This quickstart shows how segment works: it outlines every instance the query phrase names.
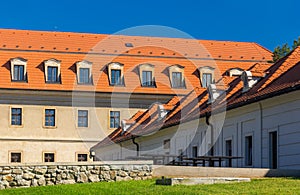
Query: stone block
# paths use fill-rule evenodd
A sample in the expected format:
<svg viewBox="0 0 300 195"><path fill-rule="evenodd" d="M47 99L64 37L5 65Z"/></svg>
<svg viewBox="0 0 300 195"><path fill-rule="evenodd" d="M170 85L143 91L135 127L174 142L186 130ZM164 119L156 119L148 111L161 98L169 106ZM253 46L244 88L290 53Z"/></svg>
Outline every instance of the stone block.
<svg viewBox="0 0 300 195"><path fill-rule="evenodd" d="M99 176L97 175L90 175L88 178L90 182L99 182L100 180L99 181Z"/></svg>
<svg viewBox="0 0 300 195"><path fill-rule="evenodd" d="M32 179L34 178L34 174L30 173L24 173L23 176L23 178L27 180Z"/></svg>

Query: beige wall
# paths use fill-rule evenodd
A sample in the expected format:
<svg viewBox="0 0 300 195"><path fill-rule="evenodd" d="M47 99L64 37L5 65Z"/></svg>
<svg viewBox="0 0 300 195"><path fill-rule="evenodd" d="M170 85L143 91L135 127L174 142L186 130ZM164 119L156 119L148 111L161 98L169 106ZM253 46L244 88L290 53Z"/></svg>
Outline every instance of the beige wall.
<svg viewBox="0 0 300 195"><path fill-rule="evenodd" d="M115 129L109 129L109 116L110 110L120 111L120 116L121 120L130 118L134 114L141 109L107 108L98 108L84 107L76 108L65 106L47 106L25 105L18 105L0 104L0 130L1 138L0 163L7 163L10 161L9 156L9 151L18 151L22 152L22 162L26 163L35 162L43 162L43 152L54 152L56 155L56 162L71 162L75 161L76 152L89 152L89 148L94 145ZM11 107L22 108L23 115L21 127L10 126L10 111ZM44 109L51 108L56 109L56 127L44 127ZM77 115L78 109L89 110L89 123L88 127L77 127Z"/></svg>

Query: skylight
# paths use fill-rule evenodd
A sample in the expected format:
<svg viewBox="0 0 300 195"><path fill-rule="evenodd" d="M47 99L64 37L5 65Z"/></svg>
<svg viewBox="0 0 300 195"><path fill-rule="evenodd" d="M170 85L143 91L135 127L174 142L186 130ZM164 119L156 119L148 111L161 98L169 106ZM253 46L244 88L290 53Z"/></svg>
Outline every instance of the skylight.
<svg viewBox="0 0 300 195"><path fill-rule="evenodd" d="M131 43L125 43L125 46L128 47L133 47L133 44Z"/></svg>

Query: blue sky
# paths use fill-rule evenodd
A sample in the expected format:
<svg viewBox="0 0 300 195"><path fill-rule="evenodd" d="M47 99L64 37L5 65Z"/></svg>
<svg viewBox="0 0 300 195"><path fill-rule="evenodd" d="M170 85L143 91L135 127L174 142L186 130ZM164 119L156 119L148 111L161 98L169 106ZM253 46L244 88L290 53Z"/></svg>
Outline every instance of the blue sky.
<svg viewBox="0 0 300 195"><path fill-rule="evenodd" d="M67 0L62 2L54 0L48 1L5 1L1 2L0 23L0 28L7 28L37 30L64 31L95 33L112 34L127 28L143 25L159 25L166 26L178 29L198 39L221 40L246 41L256 42L272 50L277 46L287 42L291 45L293 40L300 36L300 22L299 13L300 1L296 0L287 0L283 1L259 0L246 1L238 0L207 0L203 1L199 0L172 1L154 0L149 1L145 0L117 1L71 1ZM156 32L155 36L159 35L164 36L160 32Z"/></svg>

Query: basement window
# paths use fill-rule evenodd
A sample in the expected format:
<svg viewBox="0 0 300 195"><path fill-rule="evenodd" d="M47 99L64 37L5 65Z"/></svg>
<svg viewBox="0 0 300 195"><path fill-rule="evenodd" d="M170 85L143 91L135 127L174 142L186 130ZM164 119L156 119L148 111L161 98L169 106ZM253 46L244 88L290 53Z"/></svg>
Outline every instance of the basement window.
<svg viewBox="0 0 300 195"><path fill-rule="evenodd" d="M84 162L88 161L88 155L86 154L77 154L77 161L80 162Z"/></svg>
<svg viewBox="0 0 300 195"><path fill-rule="evenodd" d="M44 153L44 162L55 162L55 154L53 153Z"/></svg>
<svg viewBox="0 0 300 195"><path fill-rule="evenodd" d="M13 163L21 163L21 159L22 157L21 152L10 152L10 162Z"/></svg>

